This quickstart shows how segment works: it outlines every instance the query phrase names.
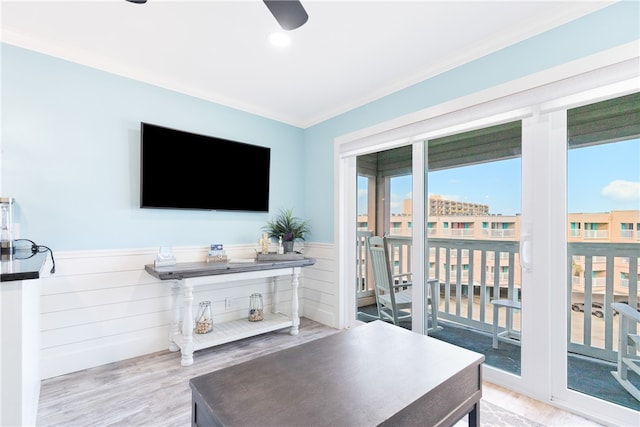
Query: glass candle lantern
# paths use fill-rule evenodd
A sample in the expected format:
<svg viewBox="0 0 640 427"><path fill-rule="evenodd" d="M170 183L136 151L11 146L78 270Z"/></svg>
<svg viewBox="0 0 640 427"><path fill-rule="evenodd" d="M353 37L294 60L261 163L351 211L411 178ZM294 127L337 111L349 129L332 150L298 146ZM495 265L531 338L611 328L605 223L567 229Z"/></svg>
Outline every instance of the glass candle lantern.
<svg viewBox="0 0 640 427"><path fill-rule="evenodd" d="M250 297L249 315L248 319L250 322L254 322L263 320L263 304L262 295L259 293L253 293Z"/></svg>
<svg viewBox="0 0 640 427"><path fill-rule="evenodd" d="M4 255L12 255L15 250L13 243L13 217L14 199L10 198L0 197L0 253Z"/></svg>
<svg viewBox="0 0 640 427"><path fill-rule="evenodd" d="M199 308L195 320L195 333L201 334L205 334L212 331L212 315L210 301L204 301L199 303Z"/></svg>
<svg viewBox="0 0 640 427"><path fill-rule="evenodd" d="M270 239L269 241L268 233L262 233L262 234L259 240L261 254L265 255L268 254L269 244Z"/></svg>

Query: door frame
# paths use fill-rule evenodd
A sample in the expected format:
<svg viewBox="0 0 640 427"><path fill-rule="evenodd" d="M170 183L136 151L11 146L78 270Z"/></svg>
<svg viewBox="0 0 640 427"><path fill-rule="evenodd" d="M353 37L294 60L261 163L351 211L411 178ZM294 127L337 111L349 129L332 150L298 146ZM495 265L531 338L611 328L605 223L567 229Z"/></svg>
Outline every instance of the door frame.
<svg viewBox="0 0 640 427"><path fill-rule="evenodd" d="M618 48L590 57L588 61L581 60L460 98L369 128L336 138L334 145L336 181L335 239L338 251L339 305L339 327L351 327L359 325L355 318L355 293L352 284L355 276L356 194L356 156L406 145L414 145L414 171L424 167L425 155L415 155L424 140L517 120L523 120L523 181L522 220L531 233L532 269L522 274L523 286L536 289L523 303L522 377L486 366L483 370L484 379L541 401L573 411L602 422L628 424L637 419L637 412L569 390L566 386L566 292L562 289L552 290L550 277L566 277L566 239L557 239L558 235L566 236L566 188L556 186L566 181L566 128L563 124L563 112L574 106L640 91L638 43L631 43L623 49ZM424 233L413 232L414 248L424 248ZM424 259L414 255L413 264L415 270L425 272ZM425 188L420 193L423 205ZM414 186L419 178L414 174ZM537 309L526 310L527 305ZM541 319L547 319L541 328ZM539 173L542 164L544 174ZM552 325L564 325L560 329Z"/></svg>

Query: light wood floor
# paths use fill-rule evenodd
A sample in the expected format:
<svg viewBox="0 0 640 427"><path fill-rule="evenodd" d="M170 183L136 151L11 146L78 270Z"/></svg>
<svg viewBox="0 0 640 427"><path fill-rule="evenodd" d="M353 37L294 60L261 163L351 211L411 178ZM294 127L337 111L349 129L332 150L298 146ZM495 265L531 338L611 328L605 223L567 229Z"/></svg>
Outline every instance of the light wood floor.
<svg viewBox="0 0 640 427"><path fill-rule="evenodd" d="M188 382L191 378L286 348L336 333L336 330L303 318L298 336L290 336L287 329L196 352L193 366L181 367L179 354L165 351L102 366L45 380L42 383L37 426L155 426L190 426L191 406L191 392ZM508 409L520 415L548 426L599 426L585 419L485 382L483 386L483 400Z"/></svg>
<svg viewBox="0 0 640 427"><path fill-rule="evenodd" d="M603 427L600 424L547 404L538 401L485 381L483 384L483 395L482 399L486 401L507 409L517 414L546 426L571 427Z"/></svg>

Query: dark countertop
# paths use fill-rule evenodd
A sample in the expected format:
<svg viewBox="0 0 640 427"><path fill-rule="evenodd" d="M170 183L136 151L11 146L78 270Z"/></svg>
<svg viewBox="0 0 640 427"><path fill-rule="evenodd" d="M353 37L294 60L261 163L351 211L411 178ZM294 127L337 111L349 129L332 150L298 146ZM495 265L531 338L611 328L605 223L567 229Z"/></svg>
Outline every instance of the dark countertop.
<svg viewBox="0 0 640 427"><path fill-rule="evenodd" d="M156 267L153 265L146 265L145 269L148 273L157 278L163 280L180 280L186 278L217 275L256 271L270 270L282 268L302 267L315 264L315 259L311 258L303 258L305 259L278 261L267 261L215 263L198 262L184 263L178 263L172 266L166 266Z"/></svg>
<svg viewBox="0 0 640 427"><path fill-rule="evenodd" d="M0 278L0 282L13 281L32 279L38 279L40 276L40 271L46 260L47 252L39 252L34 254L30 251L16 251L12 256L2 255L0 265L1 271Z"/></svg>

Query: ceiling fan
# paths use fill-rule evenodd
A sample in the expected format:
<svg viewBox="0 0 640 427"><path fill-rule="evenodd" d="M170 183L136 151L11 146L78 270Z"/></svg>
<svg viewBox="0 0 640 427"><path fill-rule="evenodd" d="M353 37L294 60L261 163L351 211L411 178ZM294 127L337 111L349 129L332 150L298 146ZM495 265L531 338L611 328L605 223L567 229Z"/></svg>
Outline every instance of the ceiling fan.
<svg viewBox="0 0 640 427"><path fill-rule="evenodd" d="M298 28L308 21L308 15L300 1L299 0L263 0L263 1L283 30L292 30ZM148 0L125 0L132 3L143 4Z"/></svg>
<svg viewBox="0 0 640 427"><path fill-rule="evenodd" d="M272 14L283 30L292 30L298 28L308 21L308 15L305 10L300 1L296 0L263 0L265 4Z"/></svg>

